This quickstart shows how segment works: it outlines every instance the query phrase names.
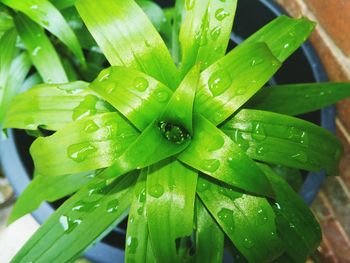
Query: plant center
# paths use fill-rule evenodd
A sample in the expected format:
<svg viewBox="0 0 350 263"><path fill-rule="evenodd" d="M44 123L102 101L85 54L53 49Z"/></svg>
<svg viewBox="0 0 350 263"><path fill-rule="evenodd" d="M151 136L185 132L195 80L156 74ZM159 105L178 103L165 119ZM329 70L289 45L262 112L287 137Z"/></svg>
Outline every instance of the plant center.
<svg viewBox="0 0 350 263"><path fill-rule="evenodd" d="M190 135L186 128L181 125L176 124L166 121L160 121L158 124L158 128L159 128L164 138L176 144L181 144L188 140L190 137Z"/></svg>

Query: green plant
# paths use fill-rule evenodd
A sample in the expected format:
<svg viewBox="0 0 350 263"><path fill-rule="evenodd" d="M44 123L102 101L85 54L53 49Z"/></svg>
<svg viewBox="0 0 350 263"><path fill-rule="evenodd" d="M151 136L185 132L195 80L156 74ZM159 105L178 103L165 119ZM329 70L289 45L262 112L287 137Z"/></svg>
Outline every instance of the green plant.
<svg viewBox="0 0 350 263"><path fill-rule="evenodd" d="M2 96L2 114L8 110L2 127L24 129L38 136L30 149L35 165L35 178L15 204L10 222L34 210L44 201L53 201L72 195L34 235L15 257L12 262L71 262L128 215L125 256L126 262L177 262L182 261L221 262L225 241L238 262L304 262L320 243L321 233L318 223L304 202L278 173L300 176L299 170L315 171L324 170L329 174L336 174L342 146L332 134L313 124L292 116L322 108L350 95L350 85L346 83L304 84L262 88L286 60L307 38L315 26L307 19L278 17L225 56L236 7L236 0L177 1L174 8L162 10L152 2L127 0L79 0L75 1L15 0L1 0L8 8L2 6L3 34L0 41L1 59L1 87L12 96ZM44 81L15 97L7 108L17 88ZM53 135L44 137L44 130L56 131ZM152 24L139 5L151 16ZM112 66L102 70L107 64L104 55ZM27 78L32 63L35 68ZM48 37L43 27L52 34Z"/></svg>

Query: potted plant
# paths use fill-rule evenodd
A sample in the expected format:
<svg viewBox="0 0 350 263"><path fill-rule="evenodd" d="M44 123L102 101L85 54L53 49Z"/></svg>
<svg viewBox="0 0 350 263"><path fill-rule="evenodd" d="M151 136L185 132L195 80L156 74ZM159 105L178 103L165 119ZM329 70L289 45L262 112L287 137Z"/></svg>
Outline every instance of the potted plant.
<svg viewBox="0 0 350 263"><path fill-rule="evenodd" d="M313 124L293 116L321 108L350 95L350 85L345 83L304 84L262 88L288 58L308 37L315 25L307 19L293 19L283 16L276 19L226 54L237 2L233 0L219 1L176 1L175 8L166 10L168 21L152 16L153 25L139 6L156 8L151 2L127 0L119 1L99 0L55 1L56 7L48 1L19 1L1 0L8 7L3 9L8 26L0 42L1 49L8 51L2 60L7 93L20 86L32 63L36 70L23 89L37 82L42 82L14 98L4 118L3 128L25 129L37 137L30 149L35 165L35 178L15 205L10 222L35 209L44 200L54 201L64 196L69 196L62 206L48 219L14 258L12 262L69 262L81 255L90 245L99 240L122 220L128 216L125 256L127 262L159 261L164 262L196 261L201 262L218 262L222 260L225 241L237 261L262 262L303 262L317 247L321 239L320 228L308 207L272 165L283 165L290 174L298 174L297 170L316 171L324 170L329 174L336 174L342 146L332 134ZM57 8L71 6L75 2L75 7L62 11L78 32L73 32ZM13 62L16 52L24 48L29 53L21 53ZM14 70L19 70L22 74L11 74L11 63ZM52 33L50 41L42 27ZM92 83L77 80L79 75ZM81 25L80 17L91 34ZM59 56L51 41L56 43ZM104 63L103 55L111 65ZM46 137L48 131L55 132Z"/></svg>

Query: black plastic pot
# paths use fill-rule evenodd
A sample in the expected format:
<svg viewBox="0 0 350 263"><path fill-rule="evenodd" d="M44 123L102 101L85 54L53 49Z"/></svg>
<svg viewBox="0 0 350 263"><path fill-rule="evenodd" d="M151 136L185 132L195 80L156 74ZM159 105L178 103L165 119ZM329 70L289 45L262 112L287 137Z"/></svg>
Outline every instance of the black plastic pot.
<svg viewBox="0 0 350 263"><path fill-rule="evenodd" d="M9 139L3 142L1 146L1 159L4 172L12 184L17 195L21 193L29 183L33 169L32 161L28 151L29 147L33 139L21 131L13 130L9 132ZM270 84L281 84L305 82L322 82L328 80L321 63L309 42L302 46L283 66L281 70L271 79ZM277 5L268 0L241 0L238 4L238 8L233 32L231 37L230 48L233 48L237 44L277 16L284 13ZM122 262L124 258L125 221L120 227L114 230L101 241L88 250L86 257L95 262L103 263L116 262ZM325 176L323 173L307 175L301 191L301 194L308 204L313 200L321 185ZM330 107L301 117L320 125L329 130L334 131L334 107ZM57 204L52 204L44 203L33 215L39 223L43 223L47 219L57 206ZM163 5L172 5L174 1L160 1L159 3Z"/></svg>

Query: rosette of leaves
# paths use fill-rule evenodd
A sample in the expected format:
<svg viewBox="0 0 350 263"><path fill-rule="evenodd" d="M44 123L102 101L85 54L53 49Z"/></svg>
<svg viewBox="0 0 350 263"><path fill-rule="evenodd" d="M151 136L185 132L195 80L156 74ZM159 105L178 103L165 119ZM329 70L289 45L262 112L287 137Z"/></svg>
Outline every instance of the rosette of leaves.
<svg viewBox="0 0 350 263"><path fill-rule="evenodd" d="M264 87L286 59L303 43L314 29L314 23L304 18L292 19L284 16L278 17L231 51L226 53L237 4L237 0L176 1L175 7L162 10L154 2L126 0L29 1L1 0L4 5L2 16L8 23L1 40L2 54L1 82L6 84L15 81L16 85L4 85L6 91L16 92L10 87L31 87L34 83L44 81L13 98L2 127L24 129L38 136L30 148L35 165L35 177L15 205L10 222L34 210L44 201L52 201L68 197L64 203L39 229L14 258L12 262L71 262L128 216L125 255L125 262L222 262L224 247L229 248L237 262L303 262L319 245L321 238L320 228L311 211L280 173L299 177L301 171L322 171L335 176L342 150L339 141L329 132L295 116L321 108L350 95L350 85L346 83L305 84ZM25 58L28 66L17 75L19 57ZM51 136L43 136L43 130L54 131Z"/></svg>

